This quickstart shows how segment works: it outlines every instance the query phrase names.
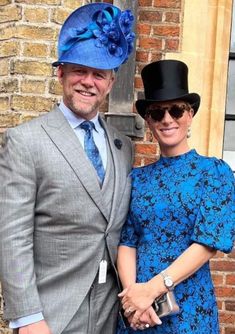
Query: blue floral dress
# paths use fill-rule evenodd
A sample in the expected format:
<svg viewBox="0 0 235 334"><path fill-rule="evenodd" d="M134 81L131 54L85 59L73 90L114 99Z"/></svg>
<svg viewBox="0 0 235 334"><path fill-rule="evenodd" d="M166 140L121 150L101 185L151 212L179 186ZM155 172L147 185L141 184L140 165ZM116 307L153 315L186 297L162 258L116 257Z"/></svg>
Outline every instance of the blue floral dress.
<svg viewBox="0 0 235 334"><path fill-rule="evenodd" d="M136 248L137 254L137 282L145 282L166 268L194 242L208 246L226 253L232 251L235 231L234 177L232 171L224 161L214 158L202 157L194 149L187 153L176 157L161 157L157 162L147 166L134 169L132 173L133 182L131 202L128 219L124 226L122 231L120 244ZM193 275L176 286L175 291L176 299L180 307L180 314L162 318L162 325L147 329L134 331L130 328L125 331L120 321L117 330L118 334L136 333L179 334L219 334L219 327L216 301L208 263L206 263Z"/></svg>

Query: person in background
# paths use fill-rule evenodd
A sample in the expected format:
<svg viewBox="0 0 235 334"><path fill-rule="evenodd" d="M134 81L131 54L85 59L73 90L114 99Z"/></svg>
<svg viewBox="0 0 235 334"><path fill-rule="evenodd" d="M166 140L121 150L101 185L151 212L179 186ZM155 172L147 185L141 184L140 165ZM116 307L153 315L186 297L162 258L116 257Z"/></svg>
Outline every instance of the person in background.
<svg viewBox="0 0 235 334"><path fill-rule="evenodd" d="M217 305L209 267L209 260L215 255L217 250L228 253L232 250L235 236L235 226L234 177L230 168L223 160L198 154L195 149L190 149L187 139L192 121L200 106L200 95L188 92L188 69L185 63L175 60L162 60L147 65L141 72L145 91L145 98L136 102L137 111L145 120L159 144L161 153L159 160L147 166L134 169L132 173L132 187L131 200L128 218L123 228L118 253L118 270L124 290L119 294L125 314L131 324L127 330L120 323L117 334L136 333L143 331L150 334L219 334L219 327ZM174 291L179 308L179 313L158 319L152 305L157 298L170 291Z"/></svg>
<svg viewBox="0 0 235 334"><path fill-rule="evenodd" d="M119 300L115 264L121 228L125 220L128 209L130 193L130 175L133 159L132 145L129 139L105 123L99 115L99 108L112 88L114 81L114 73L127 59L133 48L134 35L132 28L134 18L130 10L122 11L109 3L92 3L77 9L68 18L63 25L60 33L58 46L59 52L58 60L53 65L58 67L58 78L63 90L63 100L50 113L7 131L0 152L0 276L5 304L4 309L5 317L10 320L10 327L20 334L99 334L115 332Z"/></svg>

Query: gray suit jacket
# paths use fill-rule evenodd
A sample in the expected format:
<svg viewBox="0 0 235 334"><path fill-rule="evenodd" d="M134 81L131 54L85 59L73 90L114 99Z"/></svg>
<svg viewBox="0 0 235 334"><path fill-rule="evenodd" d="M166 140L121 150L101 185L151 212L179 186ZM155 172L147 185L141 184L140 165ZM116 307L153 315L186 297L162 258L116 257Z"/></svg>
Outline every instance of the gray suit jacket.
<svg viewBox="0 0 235 334"><path fill-rule="evenodd" d="M59 109L55 108L52 112L10 130L6 133L4 144L0 152L0 276L2 282L5 305L5 318L13 319L42 311L48 321L52 319L56 327L54 332L61 332L78 308L89 290L96 275L106 246L112 262L115 263L120 230L125 220L128 208L130 192L130 172L133 158L131 140L104 124L114 164L115 186L113 190L113 200L111 213L107 212L96 177L75 134ZM121 148L116 147L114 143L115 138L121 140L122 144Z"/></svg>

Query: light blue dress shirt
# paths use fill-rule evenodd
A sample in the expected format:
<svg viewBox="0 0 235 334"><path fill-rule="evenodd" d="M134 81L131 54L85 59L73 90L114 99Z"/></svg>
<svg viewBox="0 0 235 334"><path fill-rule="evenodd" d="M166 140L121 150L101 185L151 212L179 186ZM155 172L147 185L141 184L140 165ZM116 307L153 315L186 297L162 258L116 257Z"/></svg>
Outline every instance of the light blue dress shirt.
<svg viewBox="0 0 235 334"><path fill-rule="evenodd" d="M93 137L100 154L104 168L106 171L107 163L107 152L106 139L105 132L100 123L98 117L98 113L94 118L90 120L94 123L95 127L95 131L93 131ZM62 100L59 106L60 109L63 113L68 122L75 132L83 148L84 148L84 141L85 131L78 126L86 120L78 116L74 113L67 107L65 105ZM10 328L17 328L25 326L30 324L35 323L44 319L42 311L38 313L12 320L8 323Z"/></svg>
<svg viewBox="0 0 235 334"><path fill-rule="evenodd" d="M107 154L106 139L105 132L100 123L98 117L98 113L94 118L90 120L94 123L96 131L93 131L93 138L101 156L102 162L105 170L106 170L107 162ZM65 105L62 101L59 107L63 113L68 122L75 132L80 142L84 149L84 141L85 131L79 127L79 125L86 120L78 116L74 113L67 107Z"/></svg>

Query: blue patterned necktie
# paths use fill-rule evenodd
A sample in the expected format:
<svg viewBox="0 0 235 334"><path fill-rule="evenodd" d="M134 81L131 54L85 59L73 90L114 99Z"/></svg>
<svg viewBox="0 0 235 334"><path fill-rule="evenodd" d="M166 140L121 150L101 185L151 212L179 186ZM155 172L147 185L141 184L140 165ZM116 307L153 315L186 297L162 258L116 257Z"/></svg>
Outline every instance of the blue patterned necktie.
<svg viewBox="0 0 235 334"><path fill-rule="evenodd" d="M92 163L95 168L102 185L104 179L105 173L100 154L98 149L94 141L92 130L95 129L94 123L90 121L85 121L79 125L84 131L85 129L84 145L84 149L88 157Z"/></svg>

